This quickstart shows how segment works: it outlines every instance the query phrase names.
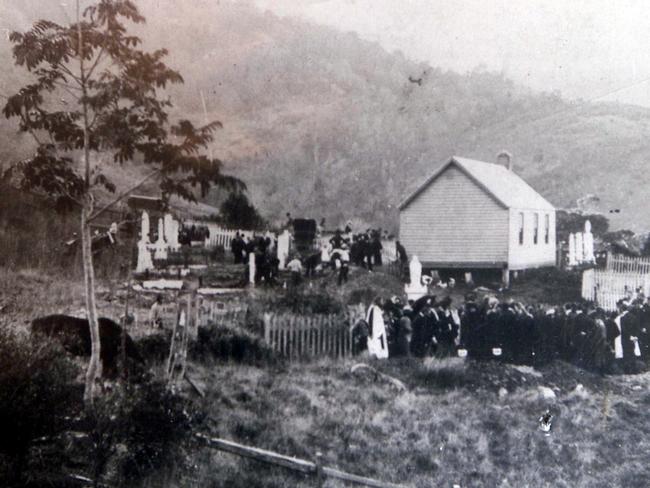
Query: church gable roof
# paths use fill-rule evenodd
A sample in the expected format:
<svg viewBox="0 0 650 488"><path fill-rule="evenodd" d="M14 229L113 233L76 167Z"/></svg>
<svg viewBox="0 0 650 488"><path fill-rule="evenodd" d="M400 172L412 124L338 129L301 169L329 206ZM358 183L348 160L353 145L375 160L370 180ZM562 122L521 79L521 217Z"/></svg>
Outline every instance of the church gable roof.
<svg viewBox="0 0 650 488"><path fill-rule="evenodd" d="M553 211L554 207L518 175L502 165L466 158L454 156L437 170L414 192L399 205L399 209L403 210L414 200L450 166L456 166L499 203L506 208L544 210Z"/></svg>

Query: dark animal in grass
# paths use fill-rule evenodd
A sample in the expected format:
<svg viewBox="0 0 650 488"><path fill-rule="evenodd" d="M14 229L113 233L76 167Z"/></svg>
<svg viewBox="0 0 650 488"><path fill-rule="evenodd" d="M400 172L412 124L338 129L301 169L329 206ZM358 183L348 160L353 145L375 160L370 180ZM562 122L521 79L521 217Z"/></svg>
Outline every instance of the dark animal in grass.
<svg viewBox="0 0 650 488"><path fill-rule="evenodd" d="M91 356L91 344L88 320L61 314L56 314L38 318L32 321L32 333L57 338L62 344L65 350L76 356ZM113 378L117 376L117 368L121 350L122 338L122 327L108 318L101 317L98 319L101 348L100 359L101 357L103 375L108 378ZM127 358L136 363L143 364L143 359L131 337L127 333L125 342Z"/></svg>

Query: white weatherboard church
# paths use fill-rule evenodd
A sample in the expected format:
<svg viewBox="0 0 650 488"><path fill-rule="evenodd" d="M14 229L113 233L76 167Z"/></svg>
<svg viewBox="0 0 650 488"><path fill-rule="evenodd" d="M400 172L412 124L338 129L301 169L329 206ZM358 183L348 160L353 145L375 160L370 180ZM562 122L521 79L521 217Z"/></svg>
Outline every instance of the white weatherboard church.
<svg viewBox="0 0 650 488"><path fill-rule="evenodd" d="M501 269L504 283L509 284L510 271L514 271L556 265L556 212L552 205L512 170L511 157L507 152L498 154L497 164L454 156L424 181L420 187L400 204L400 240L410 256L417 256L423 267L430 269L456 269L468 271L479 269Z"/></svg>

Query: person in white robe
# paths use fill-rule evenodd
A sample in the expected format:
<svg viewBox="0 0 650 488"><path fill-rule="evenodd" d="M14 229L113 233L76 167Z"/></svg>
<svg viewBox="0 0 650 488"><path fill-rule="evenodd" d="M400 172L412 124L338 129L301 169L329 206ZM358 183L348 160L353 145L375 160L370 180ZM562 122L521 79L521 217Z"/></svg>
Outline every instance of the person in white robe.
<svg viewBox="0 0 650 488"><path fill-rule="evenodd" d="M369 327L368 342L368 351L370 356L374 356L378 359L384 359L388 358L388 348L386 332L383 316L383 311L377 302L382 303L379 299L369 307L366 318Z"/></svg>

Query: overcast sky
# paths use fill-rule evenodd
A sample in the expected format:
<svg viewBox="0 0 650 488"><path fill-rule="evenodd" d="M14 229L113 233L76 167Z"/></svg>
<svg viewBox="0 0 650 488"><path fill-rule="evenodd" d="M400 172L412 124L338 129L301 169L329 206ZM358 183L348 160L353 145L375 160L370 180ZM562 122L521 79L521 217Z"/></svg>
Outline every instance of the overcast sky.
<svg viewBox="0 0 650 488"><path fill-rule="evenodd" d="M400 50L409 58L426 61L436 66L462 72L484 65L488 70L503 71L514 80L539 90L559 90L565 97L604 100L616 100L650 107L650 2L645 0L324 0L253 0L261 7L277 14L298 17L344 30L357 32L362 38L378 42L390 51Z"/></svg>

